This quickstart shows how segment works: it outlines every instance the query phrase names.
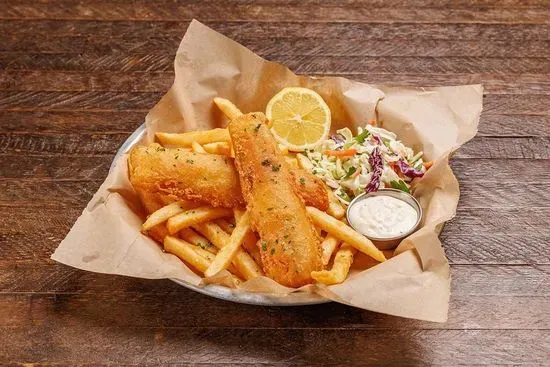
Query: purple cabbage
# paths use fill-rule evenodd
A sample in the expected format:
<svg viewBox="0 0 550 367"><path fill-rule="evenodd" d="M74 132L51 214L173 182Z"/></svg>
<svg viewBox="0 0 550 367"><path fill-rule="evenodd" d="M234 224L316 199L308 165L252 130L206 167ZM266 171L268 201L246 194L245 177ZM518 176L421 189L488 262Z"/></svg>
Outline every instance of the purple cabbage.
<svg viewBox="0 0 550 367"><path fill-rule="evenodd" d="M422 177L424 174L424 172L416 170L407 163L402 159L399 159L398 163L397 161L397 167L398 165L400 171L406 176L410 178Z"/></svg>
<svg viewBox="0 0 550 367"><path fill-rule="evenodd" d="M336 145L335 149L338 149L342 148L345 142L345 137L342 135L338 133L331 135L330 138L332 140L336 143Z"/></svg>
<svg viewBox="0 0 550 367"><path fill-rule="evenodd" d="M372 152L369 158L369 163L373 170L370 182L366 186L365 190L367 193L376 191L379 189L381 177L383 170L383 163L382 158L379 147L376 147Z"/></svg>
<svg viewBox="0 0 550 367"><path fill-rule="evenodd" d="M382 139L378 136L373 134L373 136L372 134L374 140L376 141L378 145L383 145L383 143Z"/></svg>

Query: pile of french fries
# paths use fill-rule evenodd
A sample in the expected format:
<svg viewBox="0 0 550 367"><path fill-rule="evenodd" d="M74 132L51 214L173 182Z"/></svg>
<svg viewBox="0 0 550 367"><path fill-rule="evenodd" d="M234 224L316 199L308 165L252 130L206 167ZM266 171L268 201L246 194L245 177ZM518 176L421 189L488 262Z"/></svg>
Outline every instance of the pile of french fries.
<svg viewBox="0 0 550 367"><path fill-rule="evenodd" d="M245 210L238 208L231 209L208 206L202 206L190 201L178 201L165 206L150 214L142 226L142 230L145 234L154 227L164 225L168 233L163 240L164 250L175 255L205 277L212 277L225 270L229 271L234 284L264 275L262 271L259 240L250 228L249 217ZM347 277L357 250L372 256L374 246L370 240L358 233L345 223L345 210L331 191L327 188L330 204L326 213L313 207L307 207L307 211L318 232L324 236L322 243L322 262L326 269L312 272L311 277L318 282L329 285L343 282ZM182 148L199 153L234 156L230 136L227 129L217 129L174 134L170 133L157 133L156 137L162 145ZM232 119L243 114L231 101L215 97L214 102L228 118ZM279 147L291 166L300 167L309 171L307 160L301 159L300 154L293 154L283 146ZM384 262L385 258L375 258Z"/></svg>

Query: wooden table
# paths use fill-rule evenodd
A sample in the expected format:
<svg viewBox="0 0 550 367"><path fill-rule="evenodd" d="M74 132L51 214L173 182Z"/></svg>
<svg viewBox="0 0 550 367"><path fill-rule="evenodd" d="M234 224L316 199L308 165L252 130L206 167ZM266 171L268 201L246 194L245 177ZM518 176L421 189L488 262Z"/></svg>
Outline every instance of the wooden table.
<svg viewBox="0 0 550 367"><path fill-rule="evenodd" d="M550 362L550 1L546 0L420 0L414 3L404 0L339 0L330 2L273 0L241 1L91 0L87 1L52 0L0 1L0 365L41 362L61 365L125 363L130 364L188 363L240 365L270 363L285 365L358 364L402 365L431 364L542 364ZM196 294L168 281L153 281L88 273L57 264L48 259L105 177L115 151L169 87L173 78L172 59L189 21L195 17L269 59L282 62L298 73L342 75L366 82L399 85L443 85L483 83L485 87L484 107L478 135L455 155L452 165L461 184L462 194L456 218L447 224L441 236L452 268L452 295L449 322L440 324L403 319L332 304L308 307L276 308L237 305Z"/></svg>

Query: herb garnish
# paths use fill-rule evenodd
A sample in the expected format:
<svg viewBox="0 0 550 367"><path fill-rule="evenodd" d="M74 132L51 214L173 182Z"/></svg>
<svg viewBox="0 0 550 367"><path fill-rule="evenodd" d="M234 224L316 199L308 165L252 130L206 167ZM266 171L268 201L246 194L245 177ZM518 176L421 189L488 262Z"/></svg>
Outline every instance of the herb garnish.
<svg viewBox="0 0 550 367"><path fill-rule="evenodd" d="M410 191L405 182L401 180L397 181L393 180L395 181L391 181L390 184L392 188L400 190L410 194Z"/></svg>
<svg viewBox="0 0 550 367"><path fill-rule="evenodd" d="M368 138L370 134L368 130L363 130L363 132L362 133L357 135L354 139L359 143L361 144Z"/></svg>

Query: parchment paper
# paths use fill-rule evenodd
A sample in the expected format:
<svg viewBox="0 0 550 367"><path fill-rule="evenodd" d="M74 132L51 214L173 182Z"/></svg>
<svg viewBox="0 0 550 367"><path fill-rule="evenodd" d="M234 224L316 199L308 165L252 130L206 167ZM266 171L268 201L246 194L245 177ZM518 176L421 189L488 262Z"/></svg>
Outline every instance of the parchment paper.
<svg viewBox="0 0 550 367"><path fill-rule="evenodd" d="M401 140L416 151L423 150L428 160L435 160L434 166L416 184L414 191L423 208L425 215L420 229L401 243L390 260L370 268L369 261L356 260L350 276L344 283L328 287L313 285L296 290L283 287L268 278L258 278L244 283L239 291L260 291L286 294L293 291L314 292L332 300L374 311L405 317L442 322L447 318L450 289L449 266L438 237L441 224L454 216L459 196L459 188L448 162L451 153L475 135L482 107L482 87L478 85L432 88L391 88L369 85L337 77L317 78L296 75L284 66L264 60L249 50L194 20L190 25L179 47L175 61L175 81L170 90L149 113L146 118L147 134L142 143L152 142L155 131L176 132L224 127L227 122L211 101L217 95L232 100L244 112L263 111L270 98L284 86L304 86L318 91L332 109L334 130L346 126L354 130L376 116L383 127L396 133ZM205 285L204 281L174 256L163 252L157 243L140 233L143 212L128 179L126 156L122 156L63 241L52 256L54 260L84 270L146 278L177 278L195 285ZM221 282L223 277L206 281Z"/></svg>

